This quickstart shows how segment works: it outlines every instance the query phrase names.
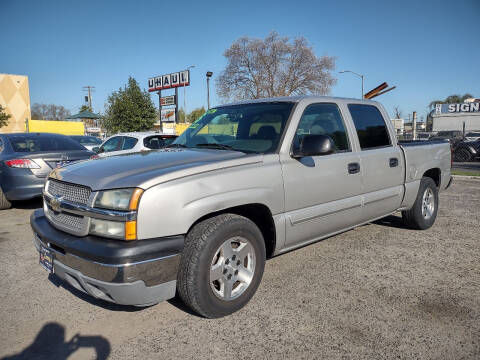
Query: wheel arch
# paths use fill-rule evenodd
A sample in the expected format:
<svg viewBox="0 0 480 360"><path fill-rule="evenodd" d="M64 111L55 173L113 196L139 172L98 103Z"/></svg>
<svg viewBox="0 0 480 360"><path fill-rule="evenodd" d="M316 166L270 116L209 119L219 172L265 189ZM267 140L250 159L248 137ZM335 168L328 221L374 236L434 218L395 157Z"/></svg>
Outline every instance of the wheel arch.
<svg viewBox="0 0 480 360"><path fill-rule="evenodd" d="M263 236L265 244L267 258L272 257L275 251L276 243L276 229L274 220L271 212L268 206L260 203L250 203L246 204L230 207L204 215L195 221L189 228L188 232L190 232L193 227L199 223L209 218L226 213L231 213L246 217L254 223L260 230Z"/></svg>
<svg viewBox="0 0 480 360"><path fill-rule="evenodd" d="M441 182L441 169L439 168L431 168L423 173L422 177L428 177L432 179L434 181L438 188L440 188Z"/></svg>

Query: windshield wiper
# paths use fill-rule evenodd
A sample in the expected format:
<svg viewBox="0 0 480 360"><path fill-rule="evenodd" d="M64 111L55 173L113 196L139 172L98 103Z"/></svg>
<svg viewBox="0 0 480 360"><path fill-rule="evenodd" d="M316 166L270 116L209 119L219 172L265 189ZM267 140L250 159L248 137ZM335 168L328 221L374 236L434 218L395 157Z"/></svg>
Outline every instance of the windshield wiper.
<svg viewBox="0 0 480 360"><path fill-rule="evenodd" d="M238 151L242 152L239 150L235 149L232 147L228 145L217 143L199 143L201 144L196 144L195 147L201 147L217 149L226 150Z"/></svg>

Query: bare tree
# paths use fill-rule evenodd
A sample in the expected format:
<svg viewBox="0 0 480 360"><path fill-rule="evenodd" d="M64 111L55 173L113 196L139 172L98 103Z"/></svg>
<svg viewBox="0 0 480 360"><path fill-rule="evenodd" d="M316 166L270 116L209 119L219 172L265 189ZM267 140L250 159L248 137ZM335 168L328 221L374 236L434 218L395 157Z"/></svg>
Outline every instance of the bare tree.
<svg viewBox="0 0 480 360"><path fill-rule="evenodd" d="M336 79L332 77L331 71L335 69L335 57L326 56L316 57L312 49L304 37L296 38L292 41L287 37L280 37L276 32L272 32L264 39L255 39L243 37L235 41L224 53L228 64L216 80L217 94L225 101L243 99L310 94L318 94L323 95L328 94L332 86L336 83Z"/></svg>
<svg viewBox="0 0 480 360"><path fill-rule="evenodd" d="M395 106L394 109L394 113L395 119L401 119L402 117L402 112L399 108L399 106Z"/></svg>
<svg viewBox="0 0 480 360"><path fill-rule="evenodd" d="M31 113L32 119L39 120L63 120L71 115L70 111L65 108L65 107L52 104L46 105L48 104L42 104L34 103L31 108Z"/></svg>

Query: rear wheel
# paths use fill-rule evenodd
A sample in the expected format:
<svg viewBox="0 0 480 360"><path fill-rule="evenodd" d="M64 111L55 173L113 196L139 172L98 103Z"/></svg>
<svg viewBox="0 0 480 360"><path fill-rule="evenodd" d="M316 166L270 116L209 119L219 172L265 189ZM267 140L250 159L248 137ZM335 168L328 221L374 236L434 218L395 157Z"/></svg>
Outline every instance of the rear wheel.
<svg viewBox="0 0 480 360"><path fill-rule="evenodd" d="M437 215L439 199L438 198L438 189L433 179L427 177L423 177L420 183L420 185L416 200L412 208L402 212L402 217L406 225L411 228L422 230L430 228L434 223Z"/></svg>
<svg viewBox="0 0 480 360"><path fill-rule="evenodd" d="M7 200L7 199L4 194L1 188L0 189L0 210L9 209L11 206L11 202Z"/></svg>
<svg viewBox="0 0 480 360"><path fill-rule="evenodd" d="M209 318L221 317L232 313L244 307L255 293L260 283L264 269L266 253L263 237L257 226L247 218L234 214L222 214L201 222L194 226L187 235L179 272L177 280L177 289L184 303L198 313Z"/></svg>
<svg viewBox="0 0 480 360"><path fill-rule="evenodd" d="M469 162L473 160L473 157L471 153L466 149L460 149L454 152L454 160L457 162Z"/></svg>

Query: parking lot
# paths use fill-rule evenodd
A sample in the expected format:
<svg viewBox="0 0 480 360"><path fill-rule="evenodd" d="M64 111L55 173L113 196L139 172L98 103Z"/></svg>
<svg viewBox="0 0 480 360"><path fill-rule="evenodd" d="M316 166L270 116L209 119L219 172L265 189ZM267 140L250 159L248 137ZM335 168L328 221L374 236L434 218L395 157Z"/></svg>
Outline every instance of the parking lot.
<svg viewBox="0 0 480 360"><path fill-rule="evenodd" d="M245 308L231 316L214 320L203 319L191 313L176 299L147 308L122 307L93 299L68 286L63 287L38 264L38 256L33 245L29 217L34 208L41 206L40 200L18 204L12 209L0 212L0 251L2 255L0 285L0 358L96 358L197 358L261 359L268 358L344 358L373 359L396 358L449 359L454 358L479 359L480 352L480 180L457 179L449 190L441 194L439 215L435 226L425 232L403 229L398 214L269 260L258 292Z"/></svg>

